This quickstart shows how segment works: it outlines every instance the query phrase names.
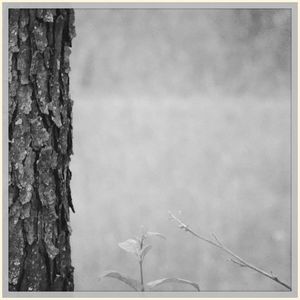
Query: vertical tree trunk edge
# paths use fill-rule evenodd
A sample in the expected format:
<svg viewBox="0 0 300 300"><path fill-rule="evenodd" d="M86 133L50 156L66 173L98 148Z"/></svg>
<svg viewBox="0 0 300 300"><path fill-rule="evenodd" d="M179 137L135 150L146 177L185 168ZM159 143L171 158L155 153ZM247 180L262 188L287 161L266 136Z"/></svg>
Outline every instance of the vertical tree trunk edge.
<svg viewBox="0 0 300 300"><path fill-rule="evenodd" d="M72 154L72 101L69 94L69 76L70 68L69 57L71 53L72 40L75 36L74 17L74 9L20 9L8 8L8 17L8 127L9 158L8 163L8 249L8 291L74 291L73 267L71 261L70 236L71 235L69 211L73 209L70 186L71 172L69 168L70 158Z"/></svg>

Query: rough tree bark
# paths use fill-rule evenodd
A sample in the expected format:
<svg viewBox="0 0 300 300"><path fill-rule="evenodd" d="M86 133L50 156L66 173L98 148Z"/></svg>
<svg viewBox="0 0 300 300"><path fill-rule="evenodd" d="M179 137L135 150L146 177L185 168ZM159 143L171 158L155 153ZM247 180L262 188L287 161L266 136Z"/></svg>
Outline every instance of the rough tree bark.
<svg viewBox="0 0 300 300"><path fill-rule="evenodd" d="M69 169L70 157L72 153L72 101L69 96L69 60L71 41L75 35L74 20L74 11L70 9L9 9L9 196L9 291L47 291L51 290L70 291L74 290L73 279L73 268L71 264L69 213L69 208L73 209L70 190L71 173Z"/></svg>

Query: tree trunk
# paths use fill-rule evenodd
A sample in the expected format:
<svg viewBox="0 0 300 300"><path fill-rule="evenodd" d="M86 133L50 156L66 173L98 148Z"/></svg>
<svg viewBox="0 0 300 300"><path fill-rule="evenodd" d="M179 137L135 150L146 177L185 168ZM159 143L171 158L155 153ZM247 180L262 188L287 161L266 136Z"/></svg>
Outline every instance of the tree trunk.
<svg viewBox="0 0 300 300"><path fill-rule="evenodd" d="M9 291L70 291L74 290L73 277L73 268L71 264L69 213L69 208L73 209L70 190L71 173L69 169L70 156L72 152L72 101L69 96L69 60L71 41L75 35L74 20L74 11L70 9L9 9Z"/></svg>

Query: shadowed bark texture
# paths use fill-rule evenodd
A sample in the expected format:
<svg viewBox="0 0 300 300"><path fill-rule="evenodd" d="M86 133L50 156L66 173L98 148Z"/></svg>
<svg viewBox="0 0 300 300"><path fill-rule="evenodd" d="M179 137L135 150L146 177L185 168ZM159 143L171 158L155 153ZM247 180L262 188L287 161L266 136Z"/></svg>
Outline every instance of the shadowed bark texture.
<svg viewBox="0 0 300 300"><path fill-rule="evenodd" d="M70 9L9 9L9 196L9 291L70 291L74 290L73 279L73 268L71 264L69 213L69 208L73 209L70 190L71 173L69 169L70 157L72 153L72 101L69 95L69 58L72 39L75 35L74 20L74 11Z"/></svg>

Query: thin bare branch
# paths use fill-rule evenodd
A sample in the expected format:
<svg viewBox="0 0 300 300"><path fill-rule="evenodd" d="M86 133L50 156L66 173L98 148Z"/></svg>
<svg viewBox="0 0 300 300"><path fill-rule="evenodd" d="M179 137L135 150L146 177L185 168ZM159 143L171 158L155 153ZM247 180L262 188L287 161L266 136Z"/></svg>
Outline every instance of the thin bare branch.
<svg viewBox="0 0 300 300"><path fill-rule="evenodd" d="M240 266L241 267L246 267L246 265L245 264L235 260L231 258L230 261Z"/></svg>
<svg viewBox="0 0 300 300"><path fill-rule="evenodd" d="M220 246L224 246L223 245L214 233L212 233L212 235L216 241Z"/></svg>
<svg viewBox="0 0 300 300"><path fill-rule="evenodd" d="M216 241L211 240L198 234L192 230L189 226L184 223L171 212L169 210L169 215L171 219L177 222L179 227L180 228L188 232L197 238L210 244L222 250L228 254L232 257L231 261L236 264L237 264L242 267L246 267L255 271L285 287L291 291L291 287L287 284L282 281L277 277L273 275L273 272L269 273L263 270L248 262L236 254L220 242L217 237L213 234L212 234L214 238Z"/></svg>

